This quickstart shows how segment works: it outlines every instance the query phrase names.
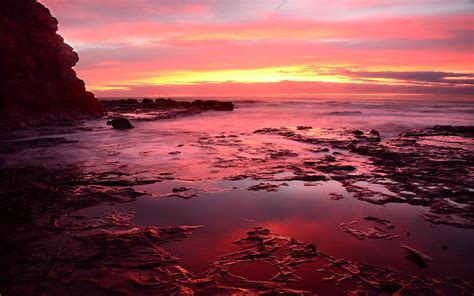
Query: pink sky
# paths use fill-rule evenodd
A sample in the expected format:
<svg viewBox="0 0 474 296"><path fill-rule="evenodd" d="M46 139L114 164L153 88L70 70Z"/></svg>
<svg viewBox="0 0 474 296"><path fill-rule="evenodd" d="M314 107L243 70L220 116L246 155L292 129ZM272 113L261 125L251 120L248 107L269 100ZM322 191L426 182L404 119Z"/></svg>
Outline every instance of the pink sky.
<svg viewBox="0 0 474 296"><path fill-rule="evenodd" d="M311 0L243 0L239 1L213 0L194 1L188 0L41 0L59 20L60 32L79 54L80 61L76 68L79 76L86 81L87 88L100 97L107 96L289 96L308 97L348 95L406 95L449 96L455 98L470 98L474 88L474 2L467 0L338 0L333 1Z"/></svg>

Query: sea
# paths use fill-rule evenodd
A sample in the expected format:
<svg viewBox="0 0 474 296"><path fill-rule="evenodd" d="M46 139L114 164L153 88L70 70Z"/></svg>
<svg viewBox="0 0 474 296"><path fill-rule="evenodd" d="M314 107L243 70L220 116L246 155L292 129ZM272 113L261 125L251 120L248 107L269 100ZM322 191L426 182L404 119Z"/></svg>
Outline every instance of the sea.
<svg viewBox="0 0 474 296"><path fill-rule="evenodd" d="M195 115L154 121L144 120L140 114L128 114L135 128L130 130L115 130L106 125L106 119L86 121L81 130L30 129L16 132L18 138L29 139L47 136L51 133L75 142L49 147L40 147L23 150L3 161L3 166L42 165L61 167L80 167L84 172L97 171L140 172L143 176L171 175L172 179L150 184L133 186L137 190L152 194L129 203L96 206L80 210L78 214L98 216L110 211L133 212L135 224L162 227L188 225L203 226L186 239L164 245L166 249L178 258L182 267L194 273L204 272L211 261L222 255L239 250L234 241L246 236L246 232L258 226L266 228L277 234L316 244L317 248L336 257L402 270L424 276L448 277L455 276L474 281L474 230L431 224L421 218L422 214L429 213L429 208L399 203L376 205L354 198L340 182L333 180L308 184L302 181L292 181L286 186L281 186L277 192L249 191L248 187L262 182L254 179L231 180L226 177L250 170L264 170L283 161L262 160L268 148L293 150L300 159L317 157L309 151L312 146L271 135L254 134L255 130L266 128L309 126L318 129L330 129L343 128L379 131L384 141L408 129L429 127L436 125L474 125L474 100L384 99L301 99L279 98L225 98L235 103L235 110L231 112L210 111ZM341 230L341 223L363 230L370 226L362 217L370 215L390 220L396 227L393 239L371 239L359 240ZM232 273L256 280L270 280L276 273L271 266L249 264L234 267ZM315 281L320 278L317 263L305 265L298 273L302 280L291 287L313 290ZM428 268L420 268L405 258L402 243L420 250L434 259ZM173 188L189 187L197 194L187 199L173 196ZM366 181L359 184L372 190L391 194L386 187ZM344 197L338 201L329 197L334 193ZM447 251L442 249L443 244L449 247ZM280 177L289 173L281 172Z"/></svg>

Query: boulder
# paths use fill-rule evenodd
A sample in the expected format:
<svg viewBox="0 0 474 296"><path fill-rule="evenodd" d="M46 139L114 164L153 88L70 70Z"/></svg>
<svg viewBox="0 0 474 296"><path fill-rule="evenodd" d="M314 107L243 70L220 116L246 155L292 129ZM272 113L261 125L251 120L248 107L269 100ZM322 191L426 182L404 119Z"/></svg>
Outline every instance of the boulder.
<svg viewBox="0 0 474 296"><path fill-rule="evenodd" d="M353 130L352 133L353 134L357 136L361 136L364 135L364 132L360 130L356 129L357 130Z"/></svg>
<svg viewBox="0 0 474 296"><path fill-rule="evenodd" d="M135 127L130 123L130 121L129 120L123 117L118 117L120 118L115 118L110 121L110 123L114 129L130 129ZM108 123L109 125L109 122Z"/></svg>

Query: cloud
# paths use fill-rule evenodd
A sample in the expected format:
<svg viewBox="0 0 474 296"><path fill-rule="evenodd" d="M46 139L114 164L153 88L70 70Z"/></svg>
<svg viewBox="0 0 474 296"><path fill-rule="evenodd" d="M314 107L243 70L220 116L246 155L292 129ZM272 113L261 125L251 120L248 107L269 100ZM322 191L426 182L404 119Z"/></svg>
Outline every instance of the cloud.
<svg viewBox="0 0 474 296"><path fill-rule="evenodd" d="M334 71L328 71L327 73L342 75L354 78L373 79L389 79L407 82L419 82L443 84L451 85L464 84L474 85L474 74L470 73L441 72L439 71L365 71L356 71L343 69L339 69Z"/></svg>
<svg viewBox="0 0 474 296"><path fill-rule="evenodd" d="M280 81L282 82L262 83L238 83L234 82L220 83L204 83L189 85L135 85L121 86L128 88L125 90L95 91L99 97L118 96L154 96L158 97L163 96L176 96L199 97L213 96L232 97L283 97L287 96L296 97L353 96L363 97L368 95L387 96L397 96L414 95L428 97L435 97L446 96L458 98L469 98L474 92L474 86L467 86L454 88L447 86L424 86L408 85L396 86L392 85L344 83Z"/></svg>
<svg viewBox="0 0 474 296"><path fill-rule="evenodd" d="M415 1L399 0L343 0L337 1L315 0L294 0L290 1L274 0L257 1L253 0L202 0L198 1L186 0L91 0L39 0L51 8L55 14L62 15L63 22L67 25L84 26L86 21L91 24L98 24L106 22L121 21L133 22L137 21L150 20L167 23L196 21L197 18L202 23L237 23L252 21L269 17L288 19L325 20L337 20L358 19L370 17L390 17L394 15L404 16L423 15L437 15L472 11L473 7L469 0L419 0Z"/></svg>
<svg viewBox="0 0 474 296"><path fill-rule="evenodd" d="M472 63L474 21L473 4L466 0L421 0L417 1L397 0L348 0L334 1L310 0L269 0L264 1L244 0L240 1L214 0L193 1L185 0L39 0L51 8L60 23L60 32L79 54L81 59L75 69L91 88L100 89L127 85L135 92L146 90L135 85L144 81L160 81L161 85L167 83L163 77L181 77L172 83L182 84L184 88L171 87L166 90L185 91L191 78L198 82L200 76L215 77L225 73L241 71L240 82L247 81L244 73L250 73L261 82L273 81L278 75L264 69L277 68L319 69L318 75L324 80L351 82L355 84L405 84L411 86L431 86L454 87L471 84L474 67ZM286 79L304 80L293 69L291 74L280 76ZM202 82L206 90L219 92L220 86ZM247 84L239 86L257 93L262 93L256 88ZM322 68L330 77L323 77ZM300 86L289 90L299 91ZM184 71L190 75L181 75Z"/></svg>

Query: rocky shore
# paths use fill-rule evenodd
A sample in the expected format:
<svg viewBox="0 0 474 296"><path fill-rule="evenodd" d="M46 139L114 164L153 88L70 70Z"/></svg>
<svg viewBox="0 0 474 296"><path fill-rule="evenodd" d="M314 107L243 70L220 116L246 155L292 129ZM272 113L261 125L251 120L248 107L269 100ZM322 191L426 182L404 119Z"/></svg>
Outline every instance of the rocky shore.
<svg viewBox="0 0 474 296"><path fill-rule="evenodd" d="M168 98L144 99L99 100L88 91L72 69L79 57L57 32L57 22L46 8L35 0L3 0L0 6L0 196L0 295L316 295L473 295L472 242L474 219L474 126L446 125L408 129L394 137L372 128L298 125L303 108L289 109L297 124L279 125L288 112L284 110L271 125L264 120L273 115L270 109L254 113L235 108L233 103L214 100L179 101ZM329 111L318 116L366 116L359 110L340 111ZM243 123L252 123L256 126L250 130ZM324 105L316 100L316 109ZM205 112L211 116L193 116ZM224 120L215 120L218 113Z"/></svg>
<svg viewBox="0 0 474 296"><path fill-rule="evenodd" d="M430 293L463 295L474 292L473 283L462 279L422 277L403 271L337 257L313 244L275 233L271 229L260 227L248 229L247 236L234 242L239 251L217 255L204 273L193 273L182 267L180 259L168 251L166 246L172 242L188 240L192 233L201 231L209 225L147 226L134 223L134 213L112 210L101 216L82 215L81 210L100 205L114 205L132 202L144 198L165 198L198 199L207 190L196 187L176 187L160 195L138 190L141 185L164 183L186 177L179 171L168 171L135 169L118 160L107 159L88 168L78 165L61 168L53 166L3 167L1 171L1 201L2 241L0 249L5 258L0 264L1 290L13 295L28 294L61 294L71 292L101 294L117 293L130 294L159 292L172 294L207 293L269 293L303 295L313 293L292 285L302 280L298 275L303 266L317 264L320 276L307 279L331 293L382 294L399 293L403 295ZM250 154L247 158L232 153L215 155L207 165L214 170L223 169L219 179L232 181L225 190L235 190L241 180L253 181L255 185L240 187L241 192L262 192L274 194L292 187L297 182L304 182L305 186L316 186L322 182L340 182L349 194L330 193L328 197L335 203L354 198L374 205L404 204L427 207L430 212L420 217L429 223L463 229L474 228L472 189L472 175L474 163L472 141L474 135L472 127L441 126L409 130L393 138L381 141L379 132L347 129L320 129L301 126L259 129L252 134L225 134L202 136L189 146L196 145L210 150L234 148ZM374 225L364 231L357 221L341 222L341 231L359 240L396 240L405 235L394 222L382 216L366 216L361 219ZM1 151L3 160L34 148L57 149L63 145L78 145L73 140L58 140L54 133L65 135L62 127L36 141L4 138ZM271 279L257 281L235 275L232 270L243 264L267 264L276 270ZM313 157L303 156L301 151L265 144L257 147L245 138L272 135L309 146L305 150ZM412 247L401 243L400 252L406 251L406 259L421 268L427 268L439 258L426 255ZM137 110L150 102L112 102L106 109ZM384 187L388 192L362 186L360 181ZM80 125L68 129L73 134L82 130ZM161 99L153 108L161 108Z"/></svg>
<svg viewBox="0 0 474 296"><path fill-rule="evenodd" d="M132 112L145 111L155 109L176 109L197 110L202 111L206 110L223 111L234 111L234 104L230 102L211 100L177 101L170 98L167 99L163 98L152 99L144 98L140 101L136 99L103 100L101 102L106 112Z"/></svg>
<svg viewBox="0 0 474 296"><path fill-rule="evenodd" d="M198 114L207 111L233 111L235 107L233 103L224 101L208 100L180 101L168 98L160 98L154 99L144 98L140 101L136 99L104 100L101 101L107 118L114 120L113 119L121 117L127 117L139 120L152 121L150 120L167 119L182 116L186 116Z"/></svg>

